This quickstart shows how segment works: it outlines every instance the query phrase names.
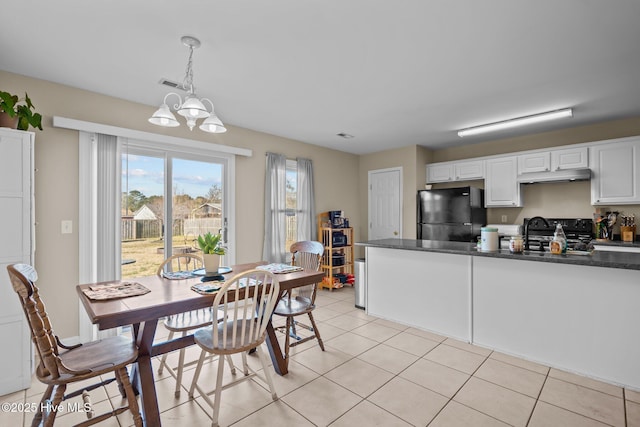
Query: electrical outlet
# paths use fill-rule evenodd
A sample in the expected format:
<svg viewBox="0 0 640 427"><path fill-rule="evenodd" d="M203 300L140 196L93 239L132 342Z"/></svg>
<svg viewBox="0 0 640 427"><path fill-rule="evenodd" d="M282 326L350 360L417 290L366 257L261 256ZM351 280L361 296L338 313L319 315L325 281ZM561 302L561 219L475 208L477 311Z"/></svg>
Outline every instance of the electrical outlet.
<svg viewBox="0 0 640 427"><path fill-rule="evenodd" d="M507 223L508 220L507 215L502 215L501 218L501 222L503 223Z"/></svg>
<svg viewBox="0 0 640 427"><path fill-rule="evenodd" d="M71 234L72 232L72 221L70 220L65 220L61 221L61 233L64 234Z"/></svg>

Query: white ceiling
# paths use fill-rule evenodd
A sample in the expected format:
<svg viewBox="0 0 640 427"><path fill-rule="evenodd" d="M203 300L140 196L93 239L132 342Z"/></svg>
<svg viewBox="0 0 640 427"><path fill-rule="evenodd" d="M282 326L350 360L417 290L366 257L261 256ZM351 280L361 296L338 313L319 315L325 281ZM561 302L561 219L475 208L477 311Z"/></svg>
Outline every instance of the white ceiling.
<svg viewBox="0 0 640 427"><path fill-rule="evenodd" d="M105 1L67 0L47 1L3 1L0 31L0 68L4 70L158 107L169 88L157 84L162 77L182 83L189 50L179 42L182 35L196 36L203 44L194 54L194 82L199 96L212 98L222 122L357 154L416 144L433 149L640 115L640 0L315 0ZM566 107L574 107L574 117L548 125L536 125L523 130L459 139L457 129ZM356 136L348 141L335 135L341 131Z"/></svg>

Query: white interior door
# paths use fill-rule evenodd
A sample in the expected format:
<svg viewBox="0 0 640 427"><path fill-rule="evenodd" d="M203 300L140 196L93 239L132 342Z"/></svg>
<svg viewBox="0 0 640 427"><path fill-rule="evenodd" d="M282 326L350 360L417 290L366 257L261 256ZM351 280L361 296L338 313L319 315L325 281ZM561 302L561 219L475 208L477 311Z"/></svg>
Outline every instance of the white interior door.
<svg viewBox="0 0 640 427"><path fill-rule="evenodd" d="M402 167L394 168L370 171L368 172L369 202L369 218L368 239L371 240L389 238L402 238Z"/></svg>

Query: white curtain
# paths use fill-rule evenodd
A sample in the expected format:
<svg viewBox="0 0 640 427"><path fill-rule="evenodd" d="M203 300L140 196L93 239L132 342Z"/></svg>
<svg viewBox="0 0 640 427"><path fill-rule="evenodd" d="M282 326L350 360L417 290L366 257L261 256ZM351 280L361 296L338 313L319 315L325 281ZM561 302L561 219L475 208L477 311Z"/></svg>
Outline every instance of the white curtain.
<svg viewBox="0 0 640 427"><path fill-rule="evenodd" d="M286 157L282 155L271 153L267 153L266 165L265 188L265 229L263 251L263 260L270 262L276 262L280 263L285 262L286 256L285 250L286 230L285 220L286 198Z"/></svg>
<svg viewBox="0 0 640 427"><path fill-rule="evenodd" d="M297 158L297 241L317 240L314 195L313 165L311 160L307 159Z"/></svg>
<svg viewBox="0 0 640 427"><path fill-rule="evenodd" d="M120 143L117 137L109 135L82 133L81 133L79 149L80 170L79 185L79 275L80 283L89 283L116 280L120 279L121 249L120 229L121 183L121 174ZM91 323L84 309L80 307L80 340L84 342L115 334L116 330L98 331Z"/></svg>

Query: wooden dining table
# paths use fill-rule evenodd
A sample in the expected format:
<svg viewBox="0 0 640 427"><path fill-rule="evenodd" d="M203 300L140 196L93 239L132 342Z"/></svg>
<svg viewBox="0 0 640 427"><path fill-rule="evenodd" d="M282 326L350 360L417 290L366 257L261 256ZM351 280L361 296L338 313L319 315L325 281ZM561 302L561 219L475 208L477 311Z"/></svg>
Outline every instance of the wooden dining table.
<svg viewBox="0 0 640 427"><path fill-rule="evenodd" d="M215 294L203 295L191 290L191 286L202 281L199 277L177 280L172 280L155 275L117 281L82 284L77 286L77 292L92 323L97 325L100 331L131 324L134 338L138 347L138 358L132 369L132 382L140 395L141 412L146 426L161 426L151 358L195 344L192 334L167 341L154 342L158 321L167 316L204 308L211 307ZM137 282L151 291L143 295L107 300L90 300L83 291L89 287L100 285L117 284L125 282ZM325 274L321 271L303 270L284 274L277 274L280 285L280 297L285 291L298 287L320 282ZM288 361L284 357L273 326L270 321L267 327L267 344L275 371L282 376L288 373ZM227 281L235 275L253 269L264 262L233 265L231 271L224 275Z"/></svg>

